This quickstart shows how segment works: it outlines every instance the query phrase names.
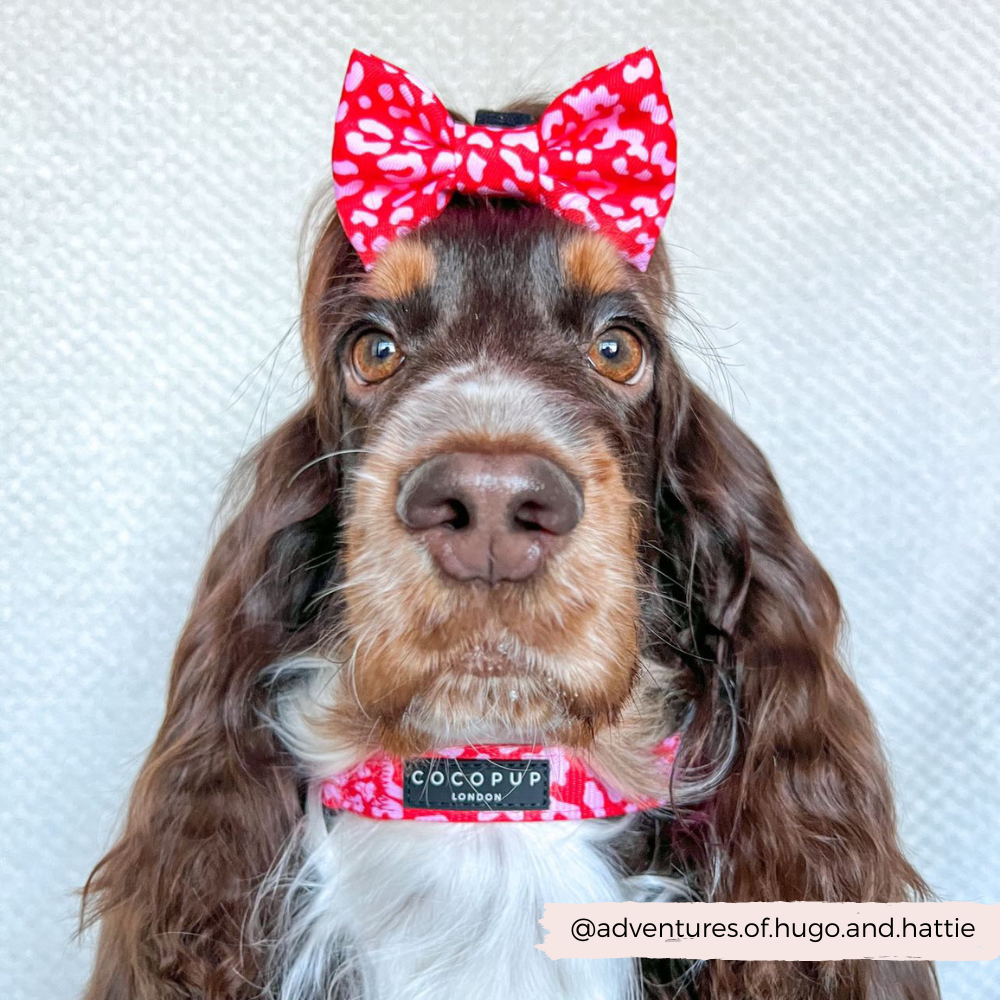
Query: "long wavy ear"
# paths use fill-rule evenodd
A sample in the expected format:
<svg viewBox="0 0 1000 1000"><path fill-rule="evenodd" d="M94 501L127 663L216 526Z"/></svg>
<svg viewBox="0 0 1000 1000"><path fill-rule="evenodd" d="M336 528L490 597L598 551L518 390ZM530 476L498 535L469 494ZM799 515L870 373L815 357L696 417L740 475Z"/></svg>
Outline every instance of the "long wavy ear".
<svg viewBox="0 0 1000 1000"><path fill-rule="evenodd" d="M678 770L678 795L700 803L692 817L675 824L677 850L693 866L703 899L731 902L784 900L899 901L926 896L927 888L899 849L889 779L873 721L857 689L837 658L842 609L832 582L797 533L766 459L729 417L698 388L685 381L678 394L676 382L661 402L659 523L660 579L674 606L688 606L673 631L672 644L684 650L697 697ZM705 965L702 990L714 1000L745 1000L750 997L798 1000L930 1000L939 996L930 964L863 961L825 963L715 962Z"/></svg>
<svg viewBox="0 0 1000 1000"><path fill-rule="evenodd" d="M222 533L207 564L172 667L165 718L133 789L123 834L90 876L84 891L85 924L101 920L97 959L86 1000L164 1000L189 996L217 1000L258 996L261 964L243 932L257 883L270 867L301 811L293 770L260 717L267 694L260 675L269 664L312 643L325 622L310 609L310 599L335 561L337 538L337 461L328 454L337 449L340 432L332 365L318 381L311 401L268 436L246 461L236 482L247 481L246 499ZM331 294L340 294L338 280L351 266L346 242L334 218L321 233L306 286L302 323L306 352L316 377Z"/></svg>

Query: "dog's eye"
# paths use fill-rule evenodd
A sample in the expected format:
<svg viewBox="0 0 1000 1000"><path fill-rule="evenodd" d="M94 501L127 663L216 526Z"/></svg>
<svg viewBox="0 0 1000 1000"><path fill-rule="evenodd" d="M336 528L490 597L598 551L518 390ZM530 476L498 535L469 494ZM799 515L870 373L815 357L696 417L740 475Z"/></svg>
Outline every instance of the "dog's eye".
<svg viewBox="0 0 1000 1000"><path fill-rule="evenodd" d="M616 327L606 331L592 343L588 356L589 361L599 374L618 383L633 384L640 378L644 367L644 350L640 339L634 334L624 328Z"/></svg>
<svg viewBox="0 0 1000 1000"><path fill-rule="evenodd" d="M355 371L359 379L367 383L377 383L386 379L395 372L405 358L393 337L382 331L372 331L362 335L356 340L352 350L352 357Z"/></svg>

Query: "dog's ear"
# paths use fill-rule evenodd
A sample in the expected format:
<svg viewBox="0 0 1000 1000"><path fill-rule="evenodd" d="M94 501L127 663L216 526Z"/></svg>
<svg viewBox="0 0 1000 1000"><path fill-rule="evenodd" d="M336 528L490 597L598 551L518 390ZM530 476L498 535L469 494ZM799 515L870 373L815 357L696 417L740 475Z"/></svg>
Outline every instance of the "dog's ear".
<svg viewBox="0 0 1000 1000"><path fill-rule="evenodd" d="M263 675L269 665L312 644L325 623L314 611L316 590L335 568L338 526L338 490L339 392L330 366L304 407L268 436L246 462L236 482L246 486L245 498L221 534L206 567L173 663L165 718L132 793L125 827L120 839L92 873L83 893L86 922L101 920L98 956L87 1000L164 1000L184 995L227 1000L258 995L263 971L246 932L256 886L271 866L299 817L300 803L293 767L261 719L269 694ZM340 228L327 226L322 232L307 283L303 317L307 356L315 374L320 361L326 298L342 272L354 266Z"/></svg>
<svg viewBox="0 0 1000 1000"><path fill-rule="evenodd" d="M842 609L832 581L798 535L769 466L757 447L704 392L684 380L679 392L676 381L660 402L659 542L661 583L678 608L671 644L684 650L696 693L694 713L684 737L677 775L677 795L699 803L693 818L676 823L677 849L697 872L698 888L706 899L729 902L803 900L890 902L925 896L927 889L899 849L890 784L873 721L856 687L837 658ZM833 962L824 964L718 961L706 965L706 993L716 1000L779 996L784 1000L928 1000L938 996L932 967L924 963Z"/></svg>

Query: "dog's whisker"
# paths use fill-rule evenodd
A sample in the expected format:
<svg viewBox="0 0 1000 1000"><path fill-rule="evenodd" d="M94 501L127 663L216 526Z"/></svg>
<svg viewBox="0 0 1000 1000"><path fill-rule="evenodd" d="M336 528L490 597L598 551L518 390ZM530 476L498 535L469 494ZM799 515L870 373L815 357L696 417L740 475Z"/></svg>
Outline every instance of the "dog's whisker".
<svg viewBox="0 0 1000 1000"><path fill-rule="evenodd" d="M370 449L364 448L353 448L349 449L342 449L325 453L307 462L296 471L289 482L290 487L300 475L314 466L330 459L349 454L366 454L370 453Z"/></svg>

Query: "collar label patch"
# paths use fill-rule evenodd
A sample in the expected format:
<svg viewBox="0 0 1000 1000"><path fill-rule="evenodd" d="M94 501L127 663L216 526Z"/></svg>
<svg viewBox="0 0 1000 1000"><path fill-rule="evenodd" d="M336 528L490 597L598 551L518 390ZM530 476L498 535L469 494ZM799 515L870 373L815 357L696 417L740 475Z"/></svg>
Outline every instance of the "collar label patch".
<svg viewBox="0 0 1000 1000"><path fill-rule="evenodd" d="M407 808L442 811L495 810L548 810L550 806L550 765L548 760L423 758L406 761L404 766L403 803Z"/></svg>

